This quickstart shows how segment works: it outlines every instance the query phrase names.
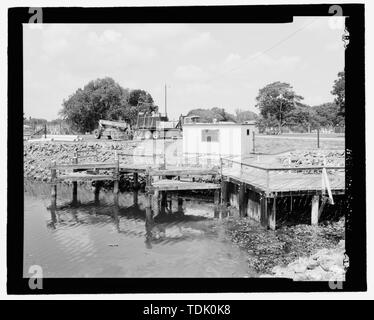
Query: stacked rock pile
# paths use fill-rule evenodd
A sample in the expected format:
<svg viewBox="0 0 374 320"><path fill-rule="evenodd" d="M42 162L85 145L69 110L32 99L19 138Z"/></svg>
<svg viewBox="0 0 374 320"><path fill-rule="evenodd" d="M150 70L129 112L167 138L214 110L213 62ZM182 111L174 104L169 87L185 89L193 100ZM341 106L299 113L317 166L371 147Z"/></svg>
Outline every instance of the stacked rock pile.
<svg viewBox="0 0 374 320"><path fill-rule="evenodd" d="M345 281L345 264L347 264L347 260L345 260L345 241L341 240L336 248L332 249L321 249L313 255L309 257L302 257L284 267L277 266L272 269L272 273L277 277L281 277L290 278L296 281Z"/></svg>

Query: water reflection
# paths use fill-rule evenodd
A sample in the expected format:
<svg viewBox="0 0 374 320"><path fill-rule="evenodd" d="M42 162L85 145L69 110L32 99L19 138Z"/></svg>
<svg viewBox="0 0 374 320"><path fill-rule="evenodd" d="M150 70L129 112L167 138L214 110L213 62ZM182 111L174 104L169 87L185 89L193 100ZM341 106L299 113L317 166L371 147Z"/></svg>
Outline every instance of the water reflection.
<svg viewBox="0 0 374 320"><path fill-rule="evenodd" d="M129 230L121 230L121 218L140 220L144 220L145 230L145 242L146 248L151 249L153 243L159 243L165 241L182 241L187 238L183 235L183 229L181 225L197 230L197 234L202 230L207 229L199 227L194 222L206 220L213 218L207 216L185 215L185 211L183 206L184 198L178 196L174 199L166 194L161 197L159 214L155 214L153 210L148 206L140 206L138 202L139 192L134 190L133 194L133 204L124 208L120 204L121 194L113 195L113 202L111 205L106 202L101 204L98 190L96 187L94 195L94 200L84 203L78 200L77 194L73 188L72 200L61 204L57 206L55 198L51 200L51 205L46 208L50 211L51 220L47 223L47 228L56 229L61 221L60 214L66 215L67 212L75 224L86 224L90 220L79 218L79 213L84 213L93 216L110 216L117 232L124 234L128 234ZM177 237L173 236L168 239L167 233L167 229L174 229L178 229L181 236ZM173 211L173 203L176 203L177 210ZM109 215L107 210L102 210L99 208L110 208Z"/></svg>
<svg viewBox="0 0 374 320"><path fill-rule="evenodd" d="M246 254L230 243L215 216L213 203L176 195L160 195L160 210L156 212L147 207L146 195L142 192L124 193L114 196L112 192L96 189L88 190L79 185L76 197L72 186L58 186L57 200L50 200L50 186L43 184L33 184L25 187L25 267L31 263L48 266L49 276L114 276L127 277L218 276L242 276L247 274Z"/></svg>

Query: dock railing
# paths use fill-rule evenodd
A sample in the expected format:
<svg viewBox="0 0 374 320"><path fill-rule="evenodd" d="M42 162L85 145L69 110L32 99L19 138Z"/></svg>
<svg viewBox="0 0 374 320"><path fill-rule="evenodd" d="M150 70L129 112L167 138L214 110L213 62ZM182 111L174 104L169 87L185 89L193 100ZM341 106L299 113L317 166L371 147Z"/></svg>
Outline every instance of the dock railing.
<svg viewBox="0 0 374 320"><path fill-rule="evenodd" d="M313 166L266 166L255 164L246 163L228 158L221 158L220 161L221 165L222 175L228 175L249 181L254 185L262 189L267 193L269 193L275 189L280 190L282 189L282 183L287 184L294 189L297 188L297 183L303 176L305 181L310 181L314 183L308 187L312 189L325 189L330 193L332 189L345 189L344 183L343 181L343 186L340 178L339 181L332 181L334 177L344 178L345 166L329 166L325 165ZM316 179L312 180L307 178L309 177L320 178L320 184L315 183ZM301 184L300 184L300 189L307 188ZM283 190L287 190L286 186Z"/></svg>

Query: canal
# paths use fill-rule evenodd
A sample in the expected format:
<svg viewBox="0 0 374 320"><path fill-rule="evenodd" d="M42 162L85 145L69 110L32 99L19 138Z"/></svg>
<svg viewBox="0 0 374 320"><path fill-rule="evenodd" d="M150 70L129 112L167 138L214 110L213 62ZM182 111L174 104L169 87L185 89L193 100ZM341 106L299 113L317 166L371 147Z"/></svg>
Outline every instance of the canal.
<svg viewBox="0 0 374 320"><path fill-rule="evenodd" d="M172 198L165 212L157 216L147 216L145 208L145 198L143 193L128 192L119 194L118 202L114 201L113 192L102 190L96 199L93 191L86 186L78 186L78 201L72 201L72 187L67 185L58 185L57 207L51 207L50 186L47 183L24 181L24 277L29 277L28 269L34 264L42 267L44 277L239 277L256 276L249 273L247 253L229 240L224 223L214 213L214 205L209 200L185 197L181 208L176 198Z"/></svg>

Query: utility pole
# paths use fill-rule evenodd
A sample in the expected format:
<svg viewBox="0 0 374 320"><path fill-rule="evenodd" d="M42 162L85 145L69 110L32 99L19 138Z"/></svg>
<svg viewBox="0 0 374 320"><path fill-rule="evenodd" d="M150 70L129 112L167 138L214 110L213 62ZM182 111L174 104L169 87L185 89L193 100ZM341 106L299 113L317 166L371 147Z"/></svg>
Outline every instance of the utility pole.
<svg viewBox="0 0 374 320"><path fill-rule="evenodd" d="M281 111L282 113L281 109L282 105L282 102L280 102L279 113L279 126L278 124L279 128L279 134L281 134L281 126L282 116Z"/></svg>
<svg viewBox="0 0 374 320"><path fill-rule="evenodd" d="M165 116L167 116L167 84L165 84Z"/></svg>

